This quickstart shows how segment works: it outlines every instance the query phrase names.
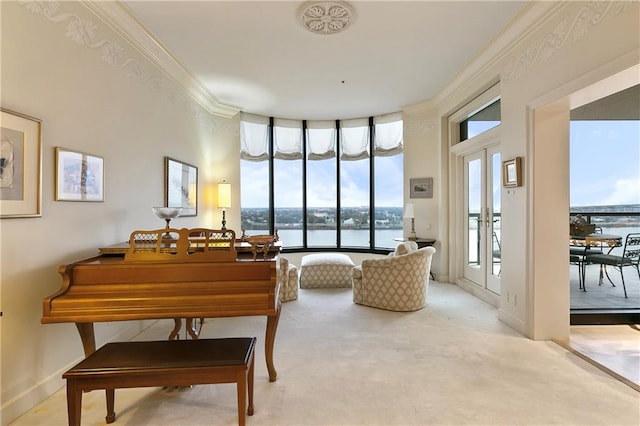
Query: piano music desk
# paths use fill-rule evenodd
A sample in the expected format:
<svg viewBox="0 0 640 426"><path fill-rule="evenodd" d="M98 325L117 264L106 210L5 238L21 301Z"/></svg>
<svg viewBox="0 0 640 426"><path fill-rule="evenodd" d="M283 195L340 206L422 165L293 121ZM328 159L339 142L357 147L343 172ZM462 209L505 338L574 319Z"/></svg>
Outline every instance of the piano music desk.
<svg viewBox="0 0 640 426"><path fill-rule="evenodd" d="M70 426L81 426L82 391L106 389L107 423L113 423L116 418L114 403L115 389L122 388L165 386L187 386L198 384L236 383L239 425L244 426L246 422L246 414L253 415L254 351L256 338L236 338L160 341L141 341L108 343L66 372L63 376L67 381L68 422Z"/></svg>

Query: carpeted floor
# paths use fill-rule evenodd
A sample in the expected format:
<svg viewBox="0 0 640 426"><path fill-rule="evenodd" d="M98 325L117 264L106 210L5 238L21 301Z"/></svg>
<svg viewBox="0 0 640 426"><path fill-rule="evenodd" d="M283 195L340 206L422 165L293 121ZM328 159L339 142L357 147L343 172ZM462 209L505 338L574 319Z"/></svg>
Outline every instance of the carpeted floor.
<svg viewBox="0 0 640 426"><path fill-rule="evenodd" d="M264 358L264 336L265 318L257 317L206 320L202 337L257 336L259 340L256 356L255 414L247 419L249 425L640 425L640 394L557 344L526 339L499 321L495 309L453 285L431 282L427 308L411 313L390 312L353 304L350 289L325 289L301 290L299 300L283 304L274 357L279 379L269 383ZM235 385L223 384L180 389L125 389L116 391L116 425L237 425ZM67 425L65 390L61 390L15 422L13 426ZM103 425L105 412L103 391L86 393L83 402L83 425ZM164 340L172 327L172 321L158 321L135 340Z"/></svg>

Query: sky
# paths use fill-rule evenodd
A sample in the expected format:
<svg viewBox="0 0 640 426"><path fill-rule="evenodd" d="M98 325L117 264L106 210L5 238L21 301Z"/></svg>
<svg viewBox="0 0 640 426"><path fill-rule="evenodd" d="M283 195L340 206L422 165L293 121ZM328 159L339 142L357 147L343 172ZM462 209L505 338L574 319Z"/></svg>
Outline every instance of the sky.
<svg viewBox="0 0 640 426"><path fill-rule="evenodd" d="M403 184L402 155L378 158L375 164L375 173L378 177L375 189L377 207L401 207L403 203ZM307 176L308 180L307 205L311 207L336 207L336 158L332 159L308 162ZM275 207L299 207L302 202L302 160L275 160ZM369 206L369 160L345 162L341 170L341 206L346 207ZM241 194L241 204L243 208L262 207L268 206L268 162L253 162L243 161L241 168L241 182L252 182L248 185L243 184Z"/></svg>
<svg viewBox="0 0 640 426"><path fill-rule="evenodd" d="M572 121L570 128L570 203L571 207L598 205L640 204L640 121L615 121L595 120L593 121Z"/></svg>

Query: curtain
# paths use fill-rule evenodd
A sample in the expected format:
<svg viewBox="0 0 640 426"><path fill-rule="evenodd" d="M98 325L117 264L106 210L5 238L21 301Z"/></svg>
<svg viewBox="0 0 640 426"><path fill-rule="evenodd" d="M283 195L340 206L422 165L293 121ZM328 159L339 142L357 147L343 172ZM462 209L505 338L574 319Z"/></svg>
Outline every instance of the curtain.
<svg viewBox="0 0 640 426"><path fill-rule="evenodd" d="M274 121L274 158L285 160L295 160L303 158L302 151L302 121L298 120L276 119Z"/></svg>
<svg viewBox="0 0 640 426"><path fill-rule="evenodd" d="M390 156L400 154L403 149L403 122L401 113L394 113L381 116L374 117L374 151L376 156Z"/></svg>
<svg viewBox="0 0 640 426"><path fill-rule="evenodd" d="M340 121L340 130L342 153L340 159L346 161L353 161L368 158L369 156L369 130L368 119L357 119Z"/></svg>
<svg viewBox="0 0 640 426"><path fill-rule="evenodd" d="M269 159L269 144L268 142L269 118L257 115L242 113L240 123L241 159L251 161L265 161Z"/></svg>
<svg viewBox="0 0 640 426"><path fill-rule="evenodd" d="M308 121L306 129L308 153L308 160L321 160L335 158L336 154L335 149L336 149L337 133L335 121L331 120L327 120L325 121Z"/></svg>

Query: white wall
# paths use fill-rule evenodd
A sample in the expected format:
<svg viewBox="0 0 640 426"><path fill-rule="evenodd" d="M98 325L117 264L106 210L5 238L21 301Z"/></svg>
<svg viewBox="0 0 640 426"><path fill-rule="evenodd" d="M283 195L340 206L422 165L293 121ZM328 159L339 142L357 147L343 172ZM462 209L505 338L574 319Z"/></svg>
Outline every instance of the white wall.
<svg viewBox="0 0 640 426"><path fill-rule="evenodd" d="M152 215L151 206L163 205L164 155L193 164L199 168L199 213L197 217L174 219L174 227L220 226L220 212L212 206L211 184L226 179L232 183L239 181L238 121L212 116L203 110L80 3L62 3L48 18L14 2L2 2L2 50L1 107L42 119L42 218L1 219L1 298L3 315L1 319L1 424L6 424L63 385L60 376L64 370L83 356L81 342L74 324L40 324L43 298L57 291L62 284L57 269L62 264L96 255L98 247L125 241L133 229L163 228L164 222ZM105 201L100 203L54 201L54 149L58 146L103 157L105 166ZM143 325L138 322L96 324L97 344L116 338L126 339L138 332ZM95 36L91 43L77 43L68 36L69 25L95 24ZM104 44L120 45L128 66L113 65L103 59ZM239 215L230 215L229 227L239 229ZM239 203L238 188L235 184L234 205Z"/></svg>

